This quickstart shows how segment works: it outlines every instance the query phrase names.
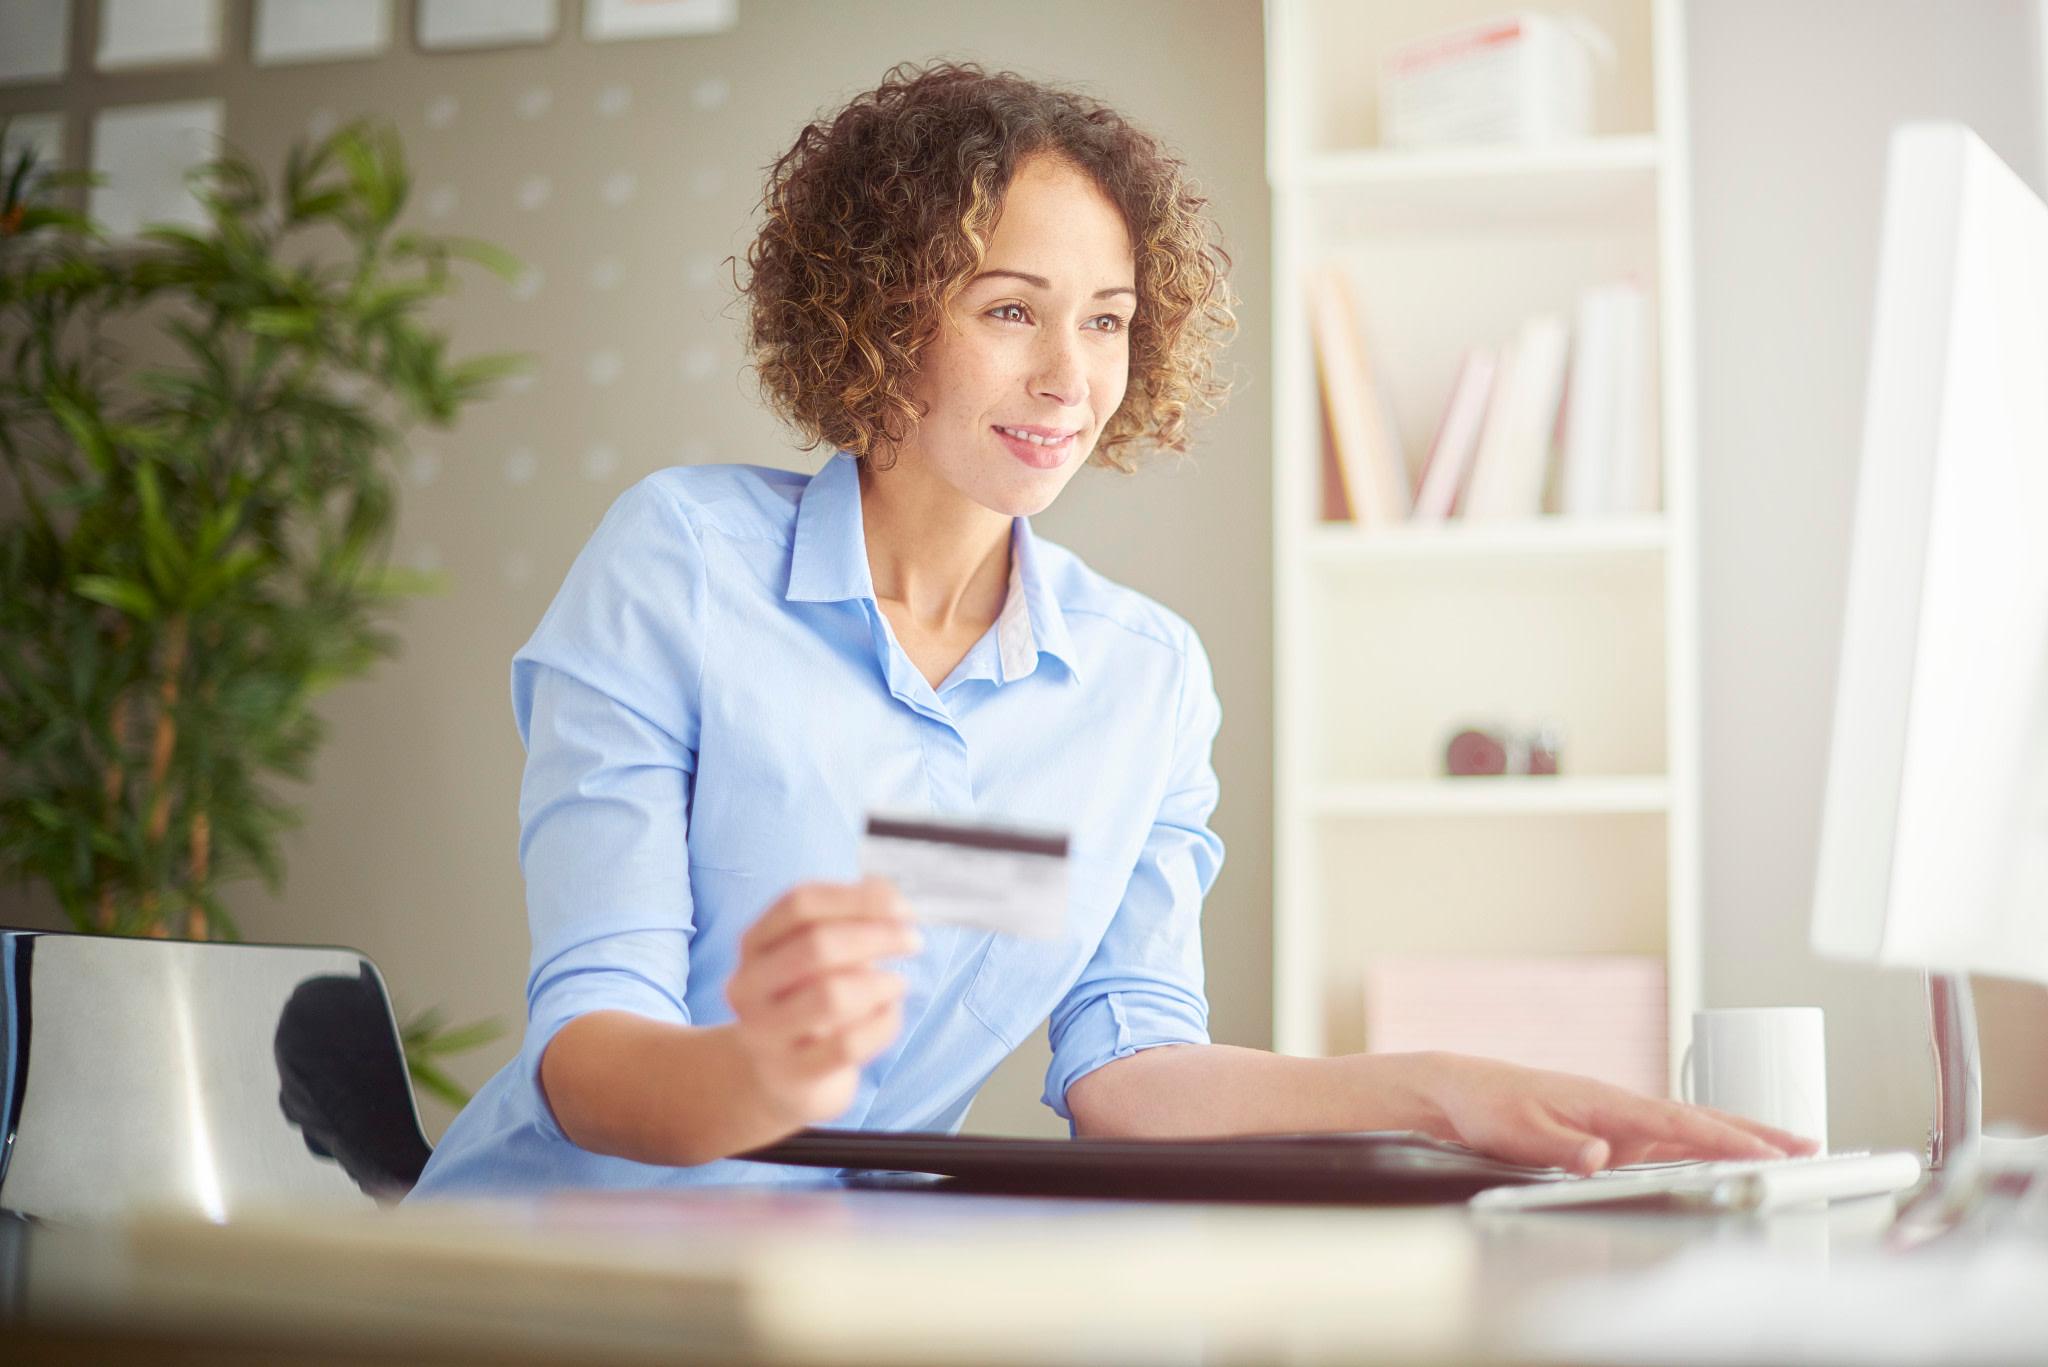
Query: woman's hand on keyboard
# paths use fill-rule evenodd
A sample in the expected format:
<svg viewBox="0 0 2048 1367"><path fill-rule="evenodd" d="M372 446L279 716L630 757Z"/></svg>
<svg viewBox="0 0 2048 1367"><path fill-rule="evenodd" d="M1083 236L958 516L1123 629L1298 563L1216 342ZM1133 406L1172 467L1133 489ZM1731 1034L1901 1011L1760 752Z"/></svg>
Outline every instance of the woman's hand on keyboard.
<svg viewBox="0 0 2048 1367"><path fill-rule="evenodd" d="M1687 1160L1768 1159L1817 1153L1818 1142L1717 1109L1651 1097L1585 1076L1526 1067L1490 1059L1448 1053L1433 1055L1425 1090L1439 1117L1430 1132L1494 1156L1530 1165L1562 1167L1581 1174L1632 1164Z"/></svg>

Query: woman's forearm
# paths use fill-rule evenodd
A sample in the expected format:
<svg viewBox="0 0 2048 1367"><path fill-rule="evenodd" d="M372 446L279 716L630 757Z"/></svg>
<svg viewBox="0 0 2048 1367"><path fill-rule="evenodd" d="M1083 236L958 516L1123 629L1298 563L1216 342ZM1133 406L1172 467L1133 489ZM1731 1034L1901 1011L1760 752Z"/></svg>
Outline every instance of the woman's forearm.
<svg viewBox="0 0 2048 1367"><path fill-rule="evenodd" d="M1180 1137L1296 1132L1413 1130L1448 1138L1445 1119L1429 1099L1425 1085L1434 1055L1421 1053L1357 1054L1325 1058L1302 1058L1229 1045L1187 1044L1151 1048L1112 1062L1077 1079L1065 1097L1079 1136Z"/></svg>
<svg viewBox="0 0 2048 1367"><path fill-rule="evenodd" d="M800 1128L768 1105L731 1025L693 1026L665 1022L623 1011L596 1011L577 1017L557 1031L543 1055L540 1072L545 1100L567 1137L581 1148L652 1164L693 1166L770 1143Z"/></svg>

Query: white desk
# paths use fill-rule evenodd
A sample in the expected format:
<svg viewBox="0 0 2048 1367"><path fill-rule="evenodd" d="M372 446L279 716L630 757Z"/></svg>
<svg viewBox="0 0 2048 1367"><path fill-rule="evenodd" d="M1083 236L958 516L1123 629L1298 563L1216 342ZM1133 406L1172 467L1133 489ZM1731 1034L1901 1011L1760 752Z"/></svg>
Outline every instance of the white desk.
<svg viewBox="0 0 2048 1367"><path fill-rule="evenodd" d="M36 1230L15 1260L16 1311L46 1346L83 1332L97 1337L103 1361L127 1346L140 1361L166 1344L244 1344L269 1359L323 1360L397 1352L412 1360L991 1362L1486 1362L1555 1360L1697 1361L1684 1344L1729 1317L1769 1323L1773 1288L1864 1265L1891 1215L1892 1199L1878 1198L1764 1218L1581 1211L1471 1218L1462 1207L1372 1208L1119 1203L874 1191L734 1189L662 1196L578 1196L492 1205L282 1213L213 1226L187 1217L140 1219L124 1230ZM1601 1279L1658 1273L1688 1263L1761 1268L1767 1275L1746 1306L1693 1298L1678 1308L1698 1322L1655 1339L1561 1341L1558 1330L1625 1328L1648 1307L1640 1294ZM2048 1278L2012 1292L2008 1328L2034 1314L2048 1348Z"/></svg>

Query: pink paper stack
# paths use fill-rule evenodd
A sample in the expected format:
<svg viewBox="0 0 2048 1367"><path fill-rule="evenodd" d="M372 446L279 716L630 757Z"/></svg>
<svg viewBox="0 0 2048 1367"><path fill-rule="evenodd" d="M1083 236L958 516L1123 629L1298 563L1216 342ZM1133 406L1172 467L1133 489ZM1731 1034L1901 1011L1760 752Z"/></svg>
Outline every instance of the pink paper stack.
<svg viewBox="0 0 2048 1367"><path fill-rule="evenodd" d="M1374 957L1365 971L1366 1044L1373 1053L1435 1050L1486 1056L1529 1066L1584 1074L1649 1095L1667 1096L1667 1028L1665 966L1660 957L1588 954L1567 956L1513 957L1387 955Z"/></svg>

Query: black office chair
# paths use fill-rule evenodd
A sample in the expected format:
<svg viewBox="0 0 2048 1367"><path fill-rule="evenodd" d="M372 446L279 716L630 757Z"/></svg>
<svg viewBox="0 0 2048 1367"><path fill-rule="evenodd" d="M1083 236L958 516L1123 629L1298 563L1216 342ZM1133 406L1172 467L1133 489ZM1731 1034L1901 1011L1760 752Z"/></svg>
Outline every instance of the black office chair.
<svg viewBox="0 0 2048 1367"><path fill-rule="evenodd" d="M387 994L376 968L363 955L343 948L207 943L0 930L0 1213L66 1223L108 1219L143 1205L180 1207L222 1220L244 1205L282 1201L391 1202L410 1190L429 1156Z"/></svg>

